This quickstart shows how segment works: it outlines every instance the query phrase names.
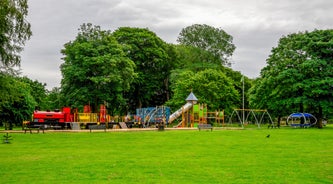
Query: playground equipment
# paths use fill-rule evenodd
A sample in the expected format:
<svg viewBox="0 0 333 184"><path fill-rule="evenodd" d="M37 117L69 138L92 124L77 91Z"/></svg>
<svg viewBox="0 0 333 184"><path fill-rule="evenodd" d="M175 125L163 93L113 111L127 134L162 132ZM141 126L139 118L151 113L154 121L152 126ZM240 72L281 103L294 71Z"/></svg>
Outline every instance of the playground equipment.
<svg viewBox="0 0 333 184"><path fill-rule="evenodd" d="M43 127L43 130L52 128L55 129L68 129L79 130L82 128L89 129L104 128L102 129L113 128L121 128L123 129L135 127L156 127L164 129L165 125L170 124L180 117L182 118L176 127L194 127L198 124L205 124L209 123L213 125L215 123L220 124L224 124L224 111L220 111L208 112L207 104L197 104L198 100L192 91L186 99L186 104L172 114L169 107L161 106L142 108L138 108L135 115L128 114L125 116L110 116L107 112L106 105L102 104L97 112L92 112L90 105L84 105L83 112L79 112L78 108L65 107L61 110L49 111L34 111L32 121L28 121L22 124L24 129L38 128Z"/></svg>
<svg viewBox="0 0 333 184"><path fill-rule="evenodd" d="M315 116L309 113L292 113L292 114L288 116L287 121L287 125L289 125L289 121L291 121L290 126L295 127L295 128L298 127L305 128L310 127L316 124L317 120Z"/></svg>
<svg viewBox="0 0 333 184"><path fill-rule="evenodd" d="M270 115L267 110L255 109L234 109L229 119L229 124L232 124L232 121L234 117L234 115L236 115L238 119L239 125L242 126L243 129L245 124L246 125L247 125L251 123L256 124L260 129L260 125L263 123L265 116L266 115L268 119L270 128L271 127L275 127L275 126ZM251 119L255 122L249 121L251 116L253 118ZM242 119L240 113L238 112L242 112Z"/></svg>
<svg viewBox="0 0 333 184"><path fill-rule="evenodd" d="M170 115L168 123L170 124L176 119L182 115L182 120L177 126L177 127L181 125L184 127L187 125L187 121L185 121L189 118L186 118L188 115L189 110L193 107L193 105L197 103L198 100L195 95L194 95L192 91L186 99L187 103L171 115Z"/></svg>
<svg viewBox="0 0 333 184"><path fill-rule="evenodd" d="M171 115L170 115L168 123L170 124L171 123L180 116L184 113L191 109L193 105L193 104L189 102L187 103Z"/></svg>
<svg viewBox="0 0 333 184"><path fill-rule="evenodd" d="M171 115L170 116L168 122L170 124L179 117L180 117L181 115L182 119L175 127L193 127L197 124L201 124L214 123L211 121L216 120L213 122L220 124L224 124L224 111L220 111L208 112L208 108L206 104L197 104L198 100L195 95L191 92L187 98L186 99L187 103Z"/></svg>
<svg viewBox="0 0 333 184"><path fill-rule="evenodd" d="M64 107L60 110L48 111L43 111L35 110L32 115L32 120L24 122L22 125L24 129L29 128L41 128L68 129L70 128L74 130L79 130L82 125L86 128L92 125L97 125L102 124L107 127L110 125L118 124L119 120L117 121L109 115L107 114L107 110L105 105L100 105L99 113L92 113L90 105L85 105L82 113L78 112L77 108ZM129 122L132 123L134 122Z"/></svg>
<svg viewBox="0 0 333 184"><path fill-rule="evenodd" d="M218 125L222 127L223 125L224 127L224 110L218 110L211 112L207 112L207 119L208 123L211 121L213 121Z"/></svg>
<svg viewBox="0 0 333 184"><path fill-rule="evenodd" d="M73 114L73 118L74 122L81 124L87 127L87 129L90 125L101 124L106 124L106 126L108 126L108 122L110 122L111 116L107 114L106 106L102 104L100 106L99 113L93 113L91 110L91 109L90 105L85 105L83 109L83 113L79 113L78 110L79 109L73 109L74 113Z"/></svg>
<svg viewBox="0 0 333 184"><path fill-rule="evenodd" d="M157 107L140 108L136 109L136 121L138 121L144 128L149 126L163 123L164 124L169 121L170 112L170 108L165 106L155 106Z"/></svg>
<svg viewBox="0 0 333 184"><path fill-rule="evenodd" d="M187 110L182 112L182 121L175 127L193 127L198 124L207 124L207 105L203 104L194 104L191 109Z"/></svg>

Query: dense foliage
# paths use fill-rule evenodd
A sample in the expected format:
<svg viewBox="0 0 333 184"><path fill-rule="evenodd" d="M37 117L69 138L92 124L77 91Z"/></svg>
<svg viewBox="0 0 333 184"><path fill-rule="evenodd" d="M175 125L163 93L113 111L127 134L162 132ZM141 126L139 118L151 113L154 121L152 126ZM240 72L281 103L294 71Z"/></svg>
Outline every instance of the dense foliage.
<svg viewBox="0 0 333 184"><path fill-rule="evenodd" d="M164 102L168 100L169 94L168 85L168 78L170 74L170 71L173 67L173 61L170 59L174 56L169 56L170 53L173 53L171 46L167 44L154 33L148 29L138 28L122 27L113 32L113 35L120 44L124 46L124 52L127 53L127 57L134 61L136 68L135 70L138 74L138 76L131 85L131 90L127 93L129 109L133 112L137 108L150 106L163 105Z"/></svg>
<svg viewBox="0 0 333 184"><path fill-rule="evenodd" d="M97 111L99 104L113 104L108 108L113 112L114 112L125 107L126 103L122 94L130 89L130 85L136 76L134 71L135 65L133 61L127 57L122 47L111 34L110 32L101 30L99 26L94 26L91 24L83 24L80 29L80 31L74 41L66 43L62 53L65 55L64 60L65 61L61 66L61 70L63 77L61 82L62 88L61 92L66 106L70 106L81 107L86 104L91 104L93 111Z"/></svg>
<svg viewBox="0 0 333 184"><path fill-rule="evenodd" d="M45 84L42 84L37 81L33 81L25 77L17 77L6 74L0 74L0 94L1 92L0 101L0 126L5 124L8 128L12 128L13 125L20 125L25 120L30 120L32 112L36 107L45 108L45 101L46 93Z"/></svg>
<svg viewBox="0 0 333 184"><path fill-rule="evenodd" d="M166 104L176 110L184 104L187 96L192 90L198 98L200 103L204 103L208 104L210 110L221 109L225 109L229 112L234 108L240 108L242 104L240 96L242 92L241 80L242 76L239 72L234 71L229 68L222 66L220 58L214 56L212 53L194 46L180 45L175 45L177 56L177 61L175 69L171 73L171 88L174 96ZM247 89L250 83L246 79Z"/></svg>
<svg viewBox="0 0 333 184"><path fill-rule="evenodd" d="M230 65L229 59L232 55L236 47L232 42L233 38L232 36L226 33L223 29L219 28L215 28L211 26L204 24L195 24L182 29L177 40L180 44L193 46L209 52L215 57L220 60L222 65Z"/></svg>
<svg viewBox="0 0 333 184"><path fill-rule="evenodd" d="M226 109L227 112L231 112L232 109L237 107L235 105L240 101L240 97L239 93L235 89L233 85L233 81L228 77L221 71L212 69L208 69L196 73L192 71L185 71L177 76L182 79L178 80L173 83L172 87L174 94L173 98L167 103L170 106L175 110L183 105L188 94L192 91L196 96L199 100L199 104L200 103L208 104L210 109Z"/></svg>
<svg viewBox="0 0 333 184"><path fill-rule="evenodd" d="M251 91L251 102L253 106L261 108L266 108L273 112L276 116L280 117L291 113L295 111L304 112L309 112L315 114L318 119L318 126L321 127L321 119L325 116L332 114L333 102L333 67L332 63L333 57L333 30L316 30L312 32L296 33L285 36L280 39L278 46L272 49L272 53L267 60L267 66L261 70L261 78L257 80Z"/></svg>
<svg viewBox="0 0 333 184"><path fill-rule="evenodd" d="M28 40L32 34L30 24L26 19L28 12L28 7L27 0L1 0L0 3L0 95L0 126L5 124L10 128L15 124L20 124L24 120L29 119L35 106L40 104L42 99L45 94L45 89L43 85L36 81L32 81L26 77L22 78L16 77L17 72L14 66L20 66L20 60L21 58L19 54L23 49L26 40ZM41 92L41 96L37 97L37 93Z"/></svg>
<svg viewBox="0 0 333 184"><path fill-rule="evenodd" d="M7 72L12 69L11 66L18 66L20 63L20 56L19 54L22 50L26 40L29 39L32 34L31 29L30 23L27 22L26 17L28 13L28 7L27 0L1 0L0 3L0 72Z"/></svg>

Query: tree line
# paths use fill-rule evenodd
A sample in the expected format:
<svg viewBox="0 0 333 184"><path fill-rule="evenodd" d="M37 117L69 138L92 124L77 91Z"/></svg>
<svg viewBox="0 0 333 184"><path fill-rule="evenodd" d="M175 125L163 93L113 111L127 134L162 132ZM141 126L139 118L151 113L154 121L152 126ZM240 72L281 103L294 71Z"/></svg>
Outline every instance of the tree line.
<svg viewBox="0 0 333 184"><path fill-rule="evenodd" d="M67 106L82 109L84 104L90 104L93 110L97 112L99 104L105 104L110 114L115 115L134 113L136 108L152 106L166 105L176 110L184 104L186 96L192 91L198 98L200 103L207 103L211 109L224 109L226 114L231 113L233 109L242 107L242 73L230 69L230 59L236 47L232 42L234 38L222 29L203 24L195 24L182 29L177 39L177 44L167 43L147 28L121 27L113 31L109 30L102 30L99 26L88 23L81 25L75 38L64 45L62 51L64 61L60 68L62 75L61 86L48 91L45 84L22 77L12 68L19 65L20 61L19 52L23 48L25 41L31 37L30 24L26 22L13 21L7 24L2 21L16 19L12 12L17 13L24 17L27 13L26 1L22 0L22 4L10 4L11 0L4 0L1 8L9 11L1 11L0 48L1 69L0 74L0 123L19 124L24 120L28 120L35 108L52 110ZM322 127L321 120L332 116L333 100L332 96L333 82L332 73L333 30L315 30L290 34L281 37L277 46L272 49L271 54L267 59L267 66L262 69L259 77L253 80L245 77L245 108L255 108L266 109L279 121L282 117L294 112L309 112L314 114L319 118L318 127ZM22 28L18 33L12 30L15 26L13 22L19 24L17 29ZM21 6L20 8L10 6Z"/></svg>
<svg viewBox="0 0 333 184"><path fill-rule="evenodd" d="M232 37L219 28L197 24L184 28L179 35L178 40L179 44L170 44L165 42L153 32L146 28L121 27L114 31L106 30L88 23L81 26L78 34L74 40L66 43L62 52L64 56L64 62L61 66L62 76L60 96L64 105L69 106L81 107L88 102L96 111L99 104L105 103L111 114L118 114L135 113L136 108L164 105L177 109L184 103L187 95L192 91L197 95L201 103L206 103L215 108L226 109L230 110L240 104L239 95L240 90L236 90L242 74L224 66L228 64L228 59L232 54L235 48L232 42Z"/></svg>

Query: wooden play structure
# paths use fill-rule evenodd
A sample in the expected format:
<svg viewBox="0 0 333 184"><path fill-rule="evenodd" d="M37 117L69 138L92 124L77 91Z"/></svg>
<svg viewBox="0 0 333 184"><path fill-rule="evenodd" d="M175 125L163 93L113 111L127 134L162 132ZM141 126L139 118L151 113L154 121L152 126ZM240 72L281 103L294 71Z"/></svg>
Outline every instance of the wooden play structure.
<svg viewBox="0 0 333 184"><path fill-rule="evenodd" d="M194 127L195 124L207 124L207 105L203 104L194 104L191 109L190 109L187 111L182 110L182 120L178 126L181 125L181 127Z"/></svg>
<svg viewBox="0 0 333 184"><path fill-rule="evenodd" d="M186 99L187 103L178 110L171 115L170 115L168 123L170 124L179 117L183 118L181 120L175 127L194 127L198 125L199 124L217 124L222 126L224 123L224 111L219 111L209 112L208 109L207 104L197 104L198 100L195 95L191 92L187 98Z"/></svg>

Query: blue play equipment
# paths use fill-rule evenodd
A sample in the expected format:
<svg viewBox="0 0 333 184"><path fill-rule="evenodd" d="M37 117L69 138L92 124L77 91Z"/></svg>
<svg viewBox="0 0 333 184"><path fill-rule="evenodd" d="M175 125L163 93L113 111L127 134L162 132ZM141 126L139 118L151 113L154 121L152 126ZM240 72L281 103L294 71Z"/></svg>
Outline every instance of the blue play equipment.
<svg viewBox="0 0 333 184"><path fill-rule="evenodd" d="M309 113L292 113L292 114L288 116L287 121L287 125L289 125L296 128L297 127L306 128L314 126L316 124L317 120L315 116Z"/></svg>
<svg viewBox="0 0 333 184"><path fill-rule="evenodd" d="M168 122L170 114L171 111L169 107L163 106L158 106L154 107L140 108L136 109L136 116L139 117L140 117L143 127L148 127L151 125L155 125L160 123L164 123L166 124Z"/></svg>

